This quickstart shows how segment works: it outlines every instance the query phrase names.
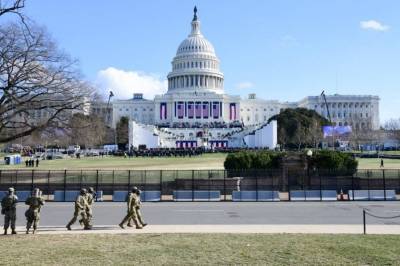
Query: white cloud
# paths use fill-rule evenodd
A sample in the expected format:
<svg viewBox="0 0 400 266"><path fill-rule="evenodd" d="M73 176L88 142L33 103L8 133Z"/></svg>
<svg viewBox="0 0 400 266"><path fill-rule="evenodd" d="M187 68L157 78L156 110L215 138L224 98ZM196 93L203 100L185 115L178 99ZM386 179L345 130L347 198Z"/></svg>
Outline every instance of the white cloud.
<svg viewBox="0 0 400 266"><path fill-rule="evenodd" d="M254 87L254 84L252 82L246 81L245 82L241 82L237 84L236 83L236 88L239 89L249 89Z"/></svg>
<svg viewBox="0 0 400 266"><path fill-rule="evenodd" d="M149 99L153 99L154 95L166 93L168 81L154 74L145 73L140 71L127 71L111 67L106 68L108 69L100 70L97 75L96 83L100 90L100 93L107 98L109 91L113 91L116 99L128 99L133 97L133 93L143 93L145 98Z"/></svg>
<svg viewBox="0 0 400 266"><path fill-rule="evenodd" d="M368 20L366 21L362 21L360 22L360 26L362 29L378 31L385 31L389 30L389 26L387 25L382 24L382 23L375 20Z"/></svg>

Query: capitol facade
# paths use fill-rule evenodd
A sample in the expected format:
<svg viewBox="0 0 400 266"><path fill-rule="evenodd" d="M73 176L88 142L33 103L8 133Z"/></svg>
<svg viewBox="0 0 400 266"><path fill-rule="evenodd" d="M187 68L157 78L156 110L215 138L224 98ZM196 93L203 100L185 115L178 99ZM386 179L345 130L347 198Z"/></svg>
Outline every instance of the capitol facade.
<svg viewBox="0 0 400 266"><path fill-rule="evenodd" d="M266 138L270 140L257 140L262 147L274 148L276 144L276 125L267 125L268 119L286 108L294 108L301 107L314 110L323 116L328 117L327 106L333 123L339 126L350 126L355 130L374 130L379 129L379 97L368 95L326 95L326 103L321 96L309 96L297 102L281 102L273 100L258 99L255 94L249 94L248 98L243 99L239 96L224 94L224 76L220 68L220 63L213 46L202 34L200 21L195 7L190 34L180 44L172 61L172 69L168 76L168 91L162 95L158 95L153 99L144 99L142 94L134 94L133 99L119 100L113 100L111 107L101 104L93 104L91 109L93 113L103 116L113 128L123 115L131 119L131 130L152 132L152 136L157 136L157 147L195 147L208 145L221 147L250 145L249 142L255 143L251 136L259 134L258 138ZM130 132L133 138L135 134Z"/></svg>

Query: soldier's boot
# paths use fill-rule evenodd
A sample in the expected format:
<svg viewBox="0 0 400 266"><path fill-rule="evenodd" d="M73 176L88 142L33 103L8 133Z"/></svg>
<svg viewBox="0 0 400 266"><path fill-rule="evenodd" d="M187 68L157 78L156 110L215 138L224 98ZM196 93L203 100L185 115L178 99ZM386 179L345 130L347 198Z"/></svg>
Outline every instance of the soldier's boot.
<svg viewBox="0 0 400 266"><path fill-rule="evenodd" d="M12 234L16 234L18 233L14 230L16 229L12 229Z"/></svg>
<svg viewBox="0 0 400 266"><path fill-rule="evenodd" d="M139 224L143 225L141 226L144 227L148 224L144 222L140 216L138 216L138 217Z"/></svg>
<svg viewBox="0 0 400 266"><path fill-rule="evenodd" d="M83 220L81 219L80 218L79 223L82 227L83 225Z"/></svg>
<svg viewBox="0 0 400 266"><path fill-rule="evenodd" d="M135 218L134 222L136 226L136 229L141 229L144 227L140 224L139 223Z"/></svg>
<svg viewBox="0 0 400 266"><path fill-rule="evenodd" d="M132 220L133 219L130 219L127 225L129 227L133 227Z"/></svg>
<svg viewBox="0 0 400 266"><path fill-rule="evenodd" d="M71 228L71 224L69 222L66 226L67 230L73 230Z"/></svg>
<svg viewBox="0 0 400 266"><path fill-rule="evenodd" d="M35 234L37 229L36 227L33 227L33 229L32 233Z"/></svg>
<svg viewBox="0 0 400 266"><path fill-rule="evenodd" d="M7 233L8 229L4 229L4 233L2 234L7 235Z"/></svg>
<svg viewBox="0 0 400 266"><path fill-rule="evenodd" d="M125 229L124 225L127 221L130 222L131 220L129 214L127 214L124 218L119 225L122 229Z"/></svg>
<svg viewBox="0 0 400 266"><path fill-rule="evenodd" d="M85 223L84 230L91 230L92 229L92 225L88 223Z"/></svg>
<svg viewBox="0 0 400 266"><path fill-rule="evenodd" d="M26 232L26 234L29 234L29 229L27 227Z"/></svg>

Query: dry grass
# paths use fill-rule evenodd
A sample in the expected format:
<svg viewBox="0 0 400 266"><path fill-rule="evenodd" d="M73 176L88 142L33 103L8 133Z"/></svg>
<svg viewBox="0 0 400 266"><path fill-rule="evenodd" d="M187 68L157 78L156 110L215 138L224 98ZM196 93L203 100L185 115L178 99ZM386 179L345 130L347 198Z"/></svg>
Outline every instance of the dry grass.
<svg viewBox="0 0 400 266"><path fill-rule="evenodd" d="M400 236L324 235L293 235L277 234L273 235L259 234L162 234L160 235L42 235L31 236L19 235L15 237L10 236L2 238L0 242L0 248L3 254L0 264L5 265L131 265L235 265L242 264L263 265L398 265L400 258Z"/></svg>
<svg viewBox="0 0 400 266"><path fill-rule="evenodd" d="M217 153L212 154L204 154L200 156L186 157L155 157L151 158L147 157L135 157L131 158L117 157L91 157L79 159L74 158L40 161L39 167L33 169L38 170L55 170L98 169L122 170L126 169L135 170L174 170L178 169L183 170L220 169L224 169L223 163L227 154ZM22 165L0 166L0 169L26 169L25 164L20 164Z"/></svg>
<svg viewBox="0 0 400 266"><path fill-rule="evenodd" d="M383 169L381 168L380 167L380 163L381 159L377 158L360 158L358 159L359 163L358 169ZM384 169L400 169L400 159L384 159Z"/></svg>

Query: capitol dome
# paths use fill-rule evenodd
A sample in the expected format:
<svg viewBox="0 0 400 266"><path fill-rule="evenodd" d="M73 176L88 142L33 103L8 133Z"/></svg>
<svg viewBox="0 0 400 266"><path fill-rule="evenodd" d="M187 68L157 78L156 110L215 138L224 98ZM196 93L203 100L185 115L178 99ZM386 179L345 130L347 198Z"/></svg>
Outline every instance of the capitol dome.
<svg viewBox="0 0 400 266"><path fill-rule="evenodd" d="M208 53L211 55L216 56L214 48L211 43L200 34L191 34L181 43L177 51L177 56L185 54L196 53L200 52L204 53Z"/></svg>
<svg viewBox="0 0 400 266"><path fill-rule="evenodd" d="M195 6L193 19L191 23L191 32L187 38L180 43L175 56L172 62L172 70L168 76L168 93L176 92L211 91L209 92L223 93L223 74L220 72L219 67L220 62L215 53L214 47L202 34L200 30L200 22L197 16L197 9Z"/></svg>

